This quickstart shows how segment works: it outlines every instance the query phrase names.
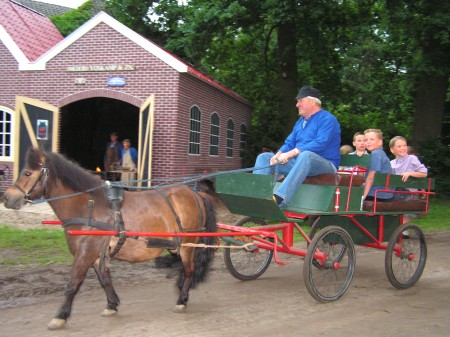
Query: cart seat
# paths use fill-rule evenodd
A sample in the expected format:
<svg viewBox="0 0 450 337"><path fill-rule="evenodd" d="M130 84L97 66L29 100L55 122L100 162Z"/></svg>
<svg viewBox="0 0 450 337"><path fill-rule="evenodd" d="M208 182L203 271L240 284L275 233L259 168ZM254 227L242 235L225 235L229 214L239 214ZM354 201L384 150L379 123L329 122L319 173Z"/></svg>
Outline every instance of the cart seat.
<svg viewBox="0 0 450 337"><path fill-rule="evenodd" d="M307 177L304 182L304 184L321 185L344 186L350 186L350 182L352 178L352 187L361 187L364 182L364 177L359 175L343 174L339 173L337 174L319 174L321 175Z"/></svg>
<svg viewBox="0 0 450 337"><path fill-rule="evenodd" d="M408 212L422 212L426 211L426 200L414 200L404 201L397 200L389 202L377 202L376 211L379 212L395 212L399 213ZM374 201L363 201L363 210L373 212L374 210Z"/></svg>

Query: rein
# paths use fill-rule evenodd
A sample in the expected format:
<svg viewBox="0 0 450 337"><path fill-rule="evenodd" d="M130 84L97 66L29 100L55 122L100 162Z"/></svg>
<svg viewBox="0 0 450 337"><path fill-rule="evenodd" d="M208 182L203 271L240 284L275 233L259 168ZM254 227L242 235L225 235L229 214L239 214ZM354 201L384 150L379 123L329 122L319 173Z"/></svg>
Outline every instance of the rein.
<svg viewBox="0 0 450 337"><path fill-rule="evenodd" d="M186 179L176 183L165 183L148 187L125 186L119 183L115 183L107 182L112 186L119 188L131 190L152 190L157 189L160 187L170 187L175 186L186 185L191 183L195 183L195 189L199 180L210 178L214 178L221 175L240 173L248 172L256 170L274 166L275 165L267 165L269 166L257 167L259 168L253 167L249 168L226 171L187 177ZM108 183L103 183L99 186L97 186L87 190L61 196L54 197L50 198L43 198L32 200L26 199L28 203L36 204L69 198L92 192L98 189L104 188ZM128 182L147 182L151 179L144 179L142 180L131 180ZM13 184L26 195L26 193L20 186ZM171 181L182 179L180 177L176 177L171 179ZM37 183L36 181L34 188ZM45 191L45 185L44 188Z"/></svg>

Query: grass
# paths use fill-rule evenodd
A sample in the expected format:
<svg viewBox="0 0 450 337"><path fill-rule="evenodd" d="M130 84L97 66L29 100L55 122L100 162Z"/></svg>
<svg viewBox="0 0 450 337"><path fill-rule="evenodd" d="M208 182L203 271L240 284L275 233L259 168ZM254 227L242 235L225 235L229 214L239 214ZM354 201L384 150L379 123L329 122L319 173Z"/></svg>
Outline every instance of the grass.
<svg viewBox="0 0 450 337"><path fill-rule="evenodd" d="M414 219L412 222L420 225L421 229L426 232L429 232L445 230L450 230L450 200L446 200L442 199L432 198L430 202L430 207L429 214L419 219Z"/></svg>
<svg viewBox="0 0 450 337"><path fill-rule="evenodd" d="M72 257L68 250L63 230L32 229L22 230L11 226L0 225L0 266L35 265L44 265L52 263L71 263Z"/></svg>

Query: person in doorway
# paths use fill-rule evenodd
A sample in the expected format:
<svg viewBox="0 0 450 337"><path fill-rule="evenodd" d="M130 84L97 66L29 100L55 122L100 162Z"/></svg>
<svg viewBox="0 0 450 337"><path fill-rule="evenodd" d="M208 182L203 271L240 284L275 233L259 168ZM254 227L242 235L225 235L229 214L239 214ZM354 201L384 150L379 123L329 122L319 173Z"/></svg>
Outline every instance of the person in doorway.
<svg viewBox="0 0 450 337"><path fill-rule="evenodd" d="M393 200L393 194L386 192L380 192L375 195L375 190L384 190L384 186L373 186L375 173L391 174L391 168L390 161L383 149L383 142L382 131L378 129L367 129L364 133L367 150L371 151L370 162L364 186L364 200L371 201L375 199L380 202L387 202Z"/></svg>
<svg viewBox="0 0 450 337"><path fill-rule="evenodd" d="M136 178L137 156L137 150L133 147L131 147L131 143L129 139L122 140L123 147L121 153L121 162L122 170L127 170L131 172L125 172L121 173L121 181L123 185L134 186Z"/></svg>
<svg viewBox="0 0 450 337"><path fill-rule="evenodd" d="M283 207L288 206L290 200L297 189L308 176L313 176L325 173L336 173L340 160L340 148L341 134L340 125L335 116L321 108L320 91L310 86L303 86L296 97L298 110L300 116L291 133L286 139L284 144L275 154L268 152L259 154L256 160L254 174L272 174L275 170L274 164L278 164L279 173L286 176L273 196L275 202Z"/></svg>
<svg viewBox="0 0 450 337"><path fill-rule="evenodd" d="M118 132L110 132L110 142L107 143L104 159L104 169L106 173L107 179L115 181L117 178L116 174L109 172L115 169L113 168L118 165L121 160L122 146L118 139Z"/></svg>

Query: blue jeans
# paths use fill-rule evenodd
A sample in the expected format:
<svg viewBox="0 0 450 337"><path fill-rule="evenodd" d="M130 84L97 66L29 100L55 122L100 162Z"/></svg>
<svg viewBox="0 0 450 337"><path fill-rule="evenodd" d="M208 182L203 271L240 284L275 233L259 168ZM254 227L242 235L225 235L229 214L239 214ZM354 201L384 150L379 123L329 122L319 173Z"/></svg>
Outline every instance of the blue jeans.
<svg viewBox="0 0 450 337"><path fill-rule="evenodd" d="M329 161L318 155L310 151L303 151L298 156L293 158L283 165L281 164L278 165L278 173L287 176L280 185L275 194L284 199L283 206L287 206L294 193L307 177L327 173L336 173L337 171L336 167ZM255 174L272 174L275 170L275 166L269 167L270 160L275 154L266 152L259 155L256 160L255 167L260 169L252 171Z"/></svg>

